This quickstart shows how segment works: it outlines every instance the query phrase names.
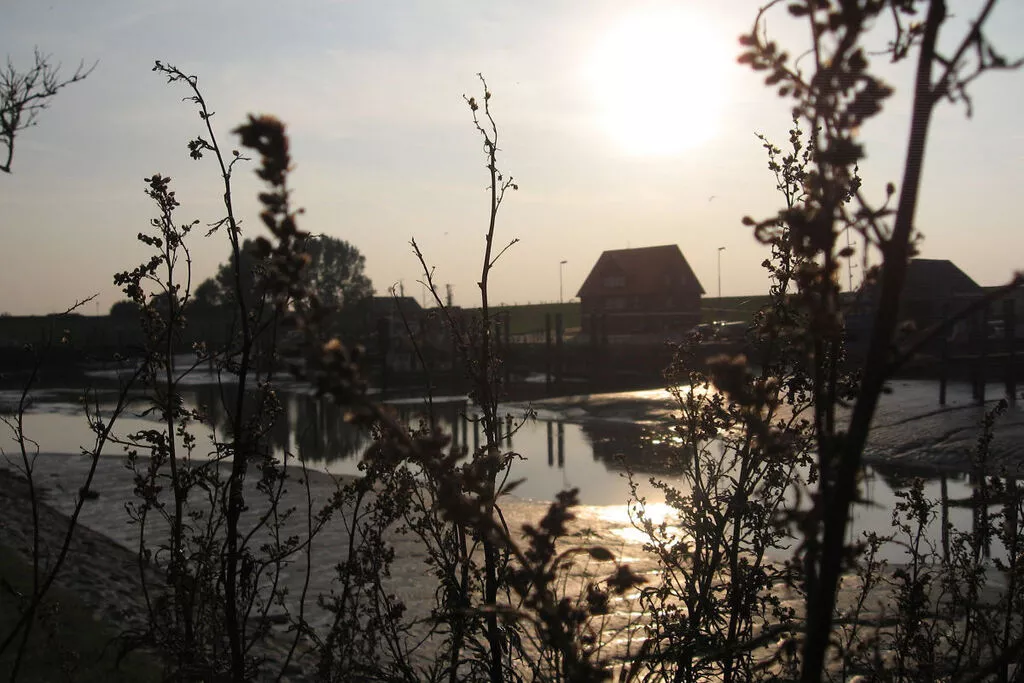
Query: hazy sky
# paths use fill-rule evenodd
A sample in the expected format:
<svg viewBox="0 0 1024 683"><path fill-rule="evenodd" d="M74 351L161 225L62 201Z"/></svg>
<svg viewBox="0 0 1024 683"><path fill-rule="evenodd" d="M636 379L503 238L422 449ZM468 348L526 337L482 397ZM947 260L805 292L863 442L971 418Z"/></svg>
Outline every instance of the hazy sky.
<svg viewBox="0 0 1024 683"><path fill-rule="evenodd" d="M179 220L209 223L221 217L219 177L211 160L191 161L185 145L201 126L181 84L169 85L151 69L156 58L199 76L224 147L236 144L229 132L250 112L276 114L288 124L293 144L295 202L306 208L302 228L347 239L361 250L378 293L402 281L407 295L421 297L420 274L407 242L415 236L436 269L437 282L454 284L456 304L474 304L489 200L481 144L461 95L478 93L477 71L488 77L501 137L501 167L521 185L502 208L498 241L520 239L494 272L492 301L524 303L559 299L559 261L564 260L565 299L573 296L602 250L678 243L710 296L716 294L719 246L723 295L760 294L766 285L760 263L767 253L740 222L743 215L766 217L781 203L754 131L784 143L789 107L736 62L738 34L748 31L760 0L649 2L613 0L525 0L499 3L476 0L181 0L161 3L132 0L4 0L0 5L0 44L16 65L29 65L35 45L73 70L79 59L100 62L92 76L62 92L34 129L19 138L13 176L0 176L0 311L19 314L60 311L77 298L99 291L101 312L120 297L111 274L135 266L146 252L134 239L155 212L145 195L143 178L157 172L172 176L180 202ZM952 259L980 284L999 284L1024 264L1019 197L1024 188L1023 73L992 73L974 86L975 116L968 121L961 106L944 105L934 121L917 226L925 234L923 257ZM861 132L870 157L862 166L866 188L880 198L886 182L899 180L909 116L909 65L884 71L898 91L883 113ZM1004 0L993 15L992 36L1005 51L1019 50L1024 28L1024 3ZM206 278L228 254L225 234L193 241L195 279ZM237 198L246 236L261 232L253 197L258 187L249 168L238 170ZM768 25L785 46L804 38L803 26L790 25L782 7ZM981 2L951 2L957 30ZM879 28L876 49L889 34Z"/></svg>

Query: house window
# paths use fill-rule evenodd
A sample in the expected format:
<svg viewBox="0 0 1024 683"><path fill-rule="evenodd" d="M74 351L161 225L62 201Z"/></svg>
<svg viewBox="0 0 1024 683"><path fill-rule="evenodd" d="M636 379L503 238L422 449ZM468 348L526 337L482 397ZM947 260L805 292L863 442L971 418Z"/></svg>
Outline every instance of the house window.
<svg viewBox="0 0 1024 683"><path fill-rule="evenodd" d="M606 306L607 310L625 310L627 301L625 297L609 297L606 302Z"/></svg>
<svg viewBox="0 0 1024 683"><path fill-rule="evenodd" d="M625 276L620 274L615 275L609 275L604 277L603 283L606 288L612 289L625 287Z"/></svg>

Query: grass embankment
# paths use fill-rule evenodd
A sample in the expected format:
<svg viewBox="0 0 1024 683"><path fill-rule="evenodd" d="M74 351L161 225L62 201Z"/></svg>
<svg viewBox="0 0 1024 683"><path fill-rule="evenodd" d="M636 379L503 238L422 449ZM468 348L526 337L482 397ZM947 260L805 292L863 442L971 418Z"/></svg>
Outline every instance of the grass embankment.
<svg viewBox="0 0 1024 683"><path fill-rule="evenodd" d="M752 322L756 312L770 303L770 297L766 295L748 295L742 296L714 298L706 297L702 299L701 316L702 322L724 321L729 322Z"/></svg>
<svg viewBox="0 0 1024 683"><path fill-rule="evenodd" d="M580 328L581 322L581 310L579 301L567 303L552 303L502 306L495 306L490 309L492 315L502 315L507 311L510 316L510 334L515 335L539 333L545 332L546 326L545 319L547 315L551 316L552 331L554 328L555 315L561 313L563 317L563 323L564 329Z"/></svg>
<svg viewBox="0 0 1024 683"><path fill-rule="evenodd" d="M516 335L541 333L545 332L545 315L551 315L553 326L554 316L558 313L562 314L565 329L579 328L581 324L581 310L579 301L565 303L551 303L492 307L492 314L508 311L510 316L511 334ZM701 302L701 322L723 321L730 322L738 321L751 322L756 312L769 303L769 297L765 295L748 295L720 298L704 297Z"/></svg>
<svg viewBox="0 0 1024 683"><path fill-rule="evenodd" d="M98 621L87 606L73 593L54 587L48 593L37 613L26 651L16 680L33 682L72 681L79 683L103 683L161 681L161 666L152 656L139 652L131 652L118 664L119 645L116 625ZM7 547L0 545L0 639L5 639L15 626L21 614L32 584L32 567L20 555ZM21 639L20 634L0 657L0 680L9 680L16 659L17 647Z"/></svg>

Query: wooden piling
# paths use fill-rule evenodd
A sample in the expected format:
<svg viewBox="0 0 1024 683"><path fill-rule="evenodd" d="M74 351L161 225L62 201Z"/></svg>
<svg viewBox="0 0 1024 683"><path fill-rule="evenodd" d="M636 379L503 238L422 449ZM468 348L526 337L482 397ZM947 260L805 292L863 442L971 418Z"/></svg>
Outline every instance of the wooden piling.
<svg viewBox="0 0 1024 683"><path fill-rule="evenodd" d="M511 338L510 332L511 326L511 312L507 310L503 312L504 337L503 342L503 353L501 359L504 371L504 379L506 388L510 385L511 377L511 348L510 344Z"/></svg>
<svg viewBox="0 0 1024 683"><path fill-rule="evenodd" d="M979 338L980 342L979 359L978 363L979 371L979 403L984 404L986 397L986 390L988 355L988 350L990 342L989 337L989 325L990 315L989 308L987 305L982 311L981 328Z"/></svg>
<svg viewBox="0 0 1024 683"><path fill-rule="evenodd" d="M939 386L939 402L940 406L945 406L947 397L948 367L949 363L949 334L944 334L940 340ZM947 320L949 315L949 305L947 301L942 308L942 321Z"/></svg>
<svg viewBox="0 0 1024 683"><path fill-rule="evenodd" d="M968 361L970 365L970 373L972 392L972 399L977 402L984 401L981 396L979 384L980 376L978 362L980 355L980 315L976 313L970 316L968 320L969 326Z"/></svg>
<svg viewBox="0 0 1024 683"><path fill-rule="evenodd" d="M1011 297L1003 300L1003 316L1006 359L1004 373L1006 399L1011 407L1016 406L1015 347L1016 343L1015 322L1015 302Z"/></svg>
<svg viewBox="0 0 1024 683"><path fill-rule="evenodd" d="M556 353L555 355L556 381L557 390L562 394L564 381L564 358L563 354L564 326L563 315L560 313L555 313L555 320L556 335L555 344Z"/></svg>
<svg viewBox="0 0 1024 683"><path fill-rule="evenodd" d="M545 387L547 396L551 396L552 374L552 317L550 313L545 313L545 355Z"/></svg>

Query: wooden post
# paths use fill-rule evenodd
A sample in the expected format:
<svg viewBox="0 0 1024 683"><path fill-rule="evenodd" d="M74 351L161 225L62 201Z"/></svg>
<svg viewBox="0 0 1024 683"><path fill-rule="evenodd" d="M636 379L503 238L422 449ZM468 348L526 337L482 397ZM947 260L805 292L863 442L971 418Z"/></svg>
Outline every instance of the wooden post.
<svg viewBox="0 0 1024 683"><path fill-rule="evenodd" d="M502 363L504 370L504 379L506 388L509 386L511 377L511 363L510 340L511 316L510 311L506 310L503 315L504 321L504 333Z"/></svg>
<svg viewBox="0 0 1024 683"><path fill-rule="evenodd" d="M556 383L559 393L563 393L564 375L564 364L563 349L564 327L563 317L560 312L555 315L556 340L555 338L556 359Z"/></svg>
<svg viewBox="0 0 1024 683"><path fill-rule="evenodd" d="M940 340L939 386L939 402L940 406L946 406L947 390L949 355L949 334L944 334ZM949 305L947 301L942 308L942 320L947 320L949 316Z"/></svg>
<svg viewBox="0 0 1024 683"><path fill-rule="evenodd" d="M981 400L979 386L979 371L978 360L980 356L979 350L980 326L979 321L980 317L978 313L970 315L969 322L969 334L968 357L970 372L972 391L972 399L976 401Z"/></svg>
<svg viewBox="0 0 1024 683"><path fill-rule="evenodd" d="M386 398L388 390L388 382L389 374L388 359L390 347L390 321L384 317L377 320L378 346L380 352L381 386L381 399Z"/></svg>
<svg viewBox="0 0 1024 683"><path fill-rule="evenodd" d="M550 313L545 313L545 332L546 336L545 349L545 381L546 395L551 396L552 372L552 321Z"/></svg>
<svg viewBox="0 0 1024 683"><path fill-rule="evenodd" d="M1015 327L1015 302L1011 297L1003 300L1003 316L1006 359L1005 368L1005 389L1006 397L1011 407L1015 406L1016 402L1015 351L1016 338Z"/></svg>
<svg viewBox="0 0 1024 683"><path fill-rule="evenodd" d="M988 365L988 351L990 343L989 334L989 323L990 315L989 308L987 305L982 312L981 326L979 338L980 342L979 363L979 403L984 404L986 397L987 365Z"/></svg>

